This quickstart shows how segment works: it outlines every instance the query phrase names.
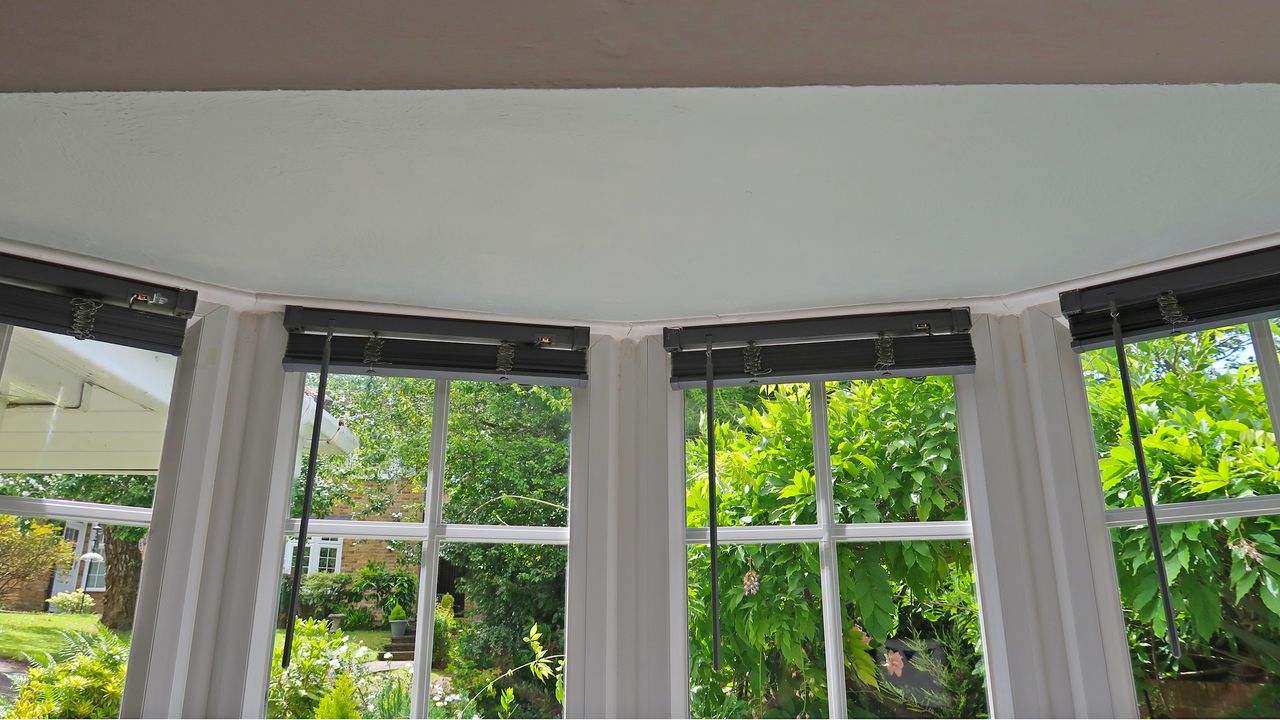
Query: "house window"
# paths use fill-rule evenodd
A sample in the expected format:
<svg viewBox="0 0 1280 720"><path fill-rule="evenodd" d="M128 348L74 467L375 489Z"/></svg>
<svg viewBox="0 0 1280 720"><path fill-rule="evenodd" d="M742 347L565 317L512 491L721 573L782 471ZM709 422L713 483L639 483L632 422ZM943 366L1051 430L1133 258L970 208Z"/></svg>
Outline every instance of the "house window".
<svg viewBox="0 0 1280 720"><path fill-rule="evenodd" d="M705 394L700 390L686 391L686 493L688 564L690 710L693 717L839 716L967 717L987 714L987 693L956 420L954 388L950 376L932 376L920 380L908 378L717 388L716 423L720 532L721 670L714 669L708 597L709 575Z"/></svg>
<svg viewBox="0 0 1280 720"><path fill-rule="evenodd" d="M1106 524L1111 528L1120 598L1128 626L1128 639L1140 713L1147 717L1273 715L1280 709L1280 565L1280 458L1274 430L1278 407L1267 399L1279 397L1274 322L1258 321L1127 344L1143 447L1150 472L1160 537L1183 655L1173 659L1165 635L1165 620L1116 366L1115 349L1092 350L1082 355L1106 505Z"/></svg>
<svg viewBox="0 0 1280 720"><path fill-rule="evenodd" d="M104 560L92 560L87 563L84 584L84 590L89 591L100 592L106 590L106 568L105 547L102 537L102 529L96 527L90 530L89 552L101 555Z"/></svg>
<svg viewBox="0 0 1280 720"><path fill-rule="evenodd" d="M317 620L336 612L345 614L344 627L354 631L347 673L413 704L414 717L463 716L559 717L562 713L569 458L572 394L566 387L410 377L331 375L326 409L336 419L318 458L306 573L340 572L331 582L302 578L301 618L294 650L302 653ZM298 531L304 474L297 473L290 536ZM447 677L430 671L451 664L475 670ZM413 664L384 668L367 662L413 660ZM397 606L406 613L405 625L393 619ZM289 711L300 718L315 711L309 707ZM318 376L308 375L303 385L316 388ZM296 548L296 539L289 537L285 551ZM541 656L536 672L526 663ZM493 692L481 691L496 677ZM292 555L287 553L283 566L288 572ZM282 589L282 616L288 589Z"/></svg>
<svg viewBox="0 0 1280 720"><path fill-rule="evenodd" d="M342 539L335 537L310 537L303 555L303 566L308 574L319 572L332 573L339 572L341 552ZM296 555L297 543L296 539L292 538L287 543L283 561L283 573L287 575L291 572Z"/></svg>

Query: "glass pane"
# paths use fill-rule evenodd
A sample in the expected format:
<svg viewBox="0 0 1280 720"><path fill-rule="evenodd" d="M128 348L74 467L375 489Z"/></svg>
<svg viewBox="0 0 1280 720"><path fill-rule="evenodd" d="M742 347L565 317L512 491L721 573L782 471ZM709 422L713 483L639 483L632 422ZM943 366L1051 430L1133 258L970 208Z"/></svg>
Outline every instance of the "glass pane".
<svg viewBox="0 0 1280 720"><path fill-rule="evenodd" d="M477 717L553 718L562 716L566 569L567 550L566 546L537 545L443 543L441 549L433 665L430 717Z"/></svg>
<svg viewBox="0 0 1280 720"><path fill-rule="evenodd" d="M688 548L688 575L690 706L692 717L826 717L828 713L818 548L812 544L721 545L719 558L722 634L722 668L717 672L713 667L710 603L709 547L701 545Z"/></svg>
<svg viewBox="0 0 1280 720"><path fill-rule="evenodd" d="M173 356L14 327L0 377L0 495L67 500L141 508L152 506L176 362ZM17 684L4 695L13 704L8 713L18 717L114 717L118 716L146 542L145 527L98 526L83 520L49 521L0 515L0 603L8 610L0 614L0 672L10 674ZM42 669L31 670L28 657Z"/></svg>
<svg viewBox="0 0 1280 720"><path fill-rule="evenodd" d="M1127 346L1135 397L1156 503L1168 503L1280 493L1280 473L1275 469L1280 461L1247 325L1236 326L1144 341ZM1117 508L1143 505L1114 349L1101 349L1083 353L1082 358L1107 506Z"/></svg>
<svg viewBox="0 0 1280 720"><path fill-rule="evenodd" d="M1280 717L1280 516L1261 518L1239 518L1161 525L1160 532L1183 651L1182 659L1176 661L1168 654L1164 616L1146 527L1113 529L1117 569L1140 712L1147 717Z"/></svg>
<svg viewBox="0 0 1280 720"><path fill-rule="evenodd" d="M390 521L419 522L424 519L425 487L428 471L435 384L431 379L361 375L331 375L328 384L311 517ZM294 483L292 516L300 517L319 375L307 375L300 441L302 456Z"/></svg>
<svg viewBox="0 0 1280 720"><path fill-rule="evenodd" d="M721 387L715 390L716 410L718 521L721 526L816 524L815 482L810 388L808 384ZM687 520L690 527L704 527L708 524L707 461L705 390L688 390L685 394Z"/></svg>
<svg viewBox="0 0 1280 720"><path fill-rule="evenodd" d="M317 554L302 578L292 657L289 669L281 669L290 575L282 574L267 704L268 718L358 717L379 718L409 718L413 665L416 650L417 594L421 543L360 541L341 538L312 538L308 544ZM317 565L327 553L339 554L335 544L340 545L341 567L331 572Z"/></svg>
<svg viewBox="0 0 1280 720"><path fill-rule="evenodd" d="M4 409L0 416L0 495L65 499L150 508L164 435L176 359L168 355L15 327L0 378L0 396Z"/></svg>
<svg viewBox="0 0 1280 720"><path fill-rule="evenodd" d="M451 383L443 521L452 523L563 527L567 525L568 473L572 395L569 388L460 381Z"/></svg>
<svg viewBox="0 0 1280 720"><path fill-rule="evenodd" d="M910 541L838 545L838 554L843 611L847 693L850 717L964 718L988 716L984 664L971 554L968 541Z"/></svg>
<svg viewBox="0 0 1280 720"><path fill-rule="evenodd" d="M964 480L961 468L953 379L949 376L931 376L918 380L907 378L826 383L836 521L840 523L868 523L888 521L964 520Z"/></svg>

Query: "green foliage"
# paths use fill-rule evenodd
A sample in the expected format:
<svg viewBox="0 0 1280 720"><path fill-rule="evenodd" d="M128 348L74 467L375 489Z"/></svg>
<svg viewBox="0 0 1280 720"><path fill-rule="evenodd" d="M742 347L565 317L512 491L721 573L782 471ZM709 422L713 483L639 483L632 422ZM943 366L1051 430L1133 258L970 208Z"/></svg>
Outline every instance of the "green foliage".
<svg viewBox="0 0 1280 720"><path fill-rule="evenodd" d="M407 620L407 614L402 605L396 604L391 611L388 619L392 621L400 621Z"/></svg>
<svg viewBox="0 0 1280 720"><path fill-rule="evenodd" d="M73 614L86 614L94 612L95 600L81 589L77 589L73 591L66 591L59 593L48 599L49 604L60 611Z"/></svg>
<svg viewBox="0 0 1280 720"><path fill-rule="evenodd" d="M417 596L417 578L415 573L388 570L385 564L380 562L369 562L355 574L354 586L362 595L364 599L370 601L387 616L396 605L411 607L416 606Z"/></svg>
<svg viewBox="0 0 1280 720"><path fill-rule="evenodd" d="M362 599L362 593L357 589L353 575L346 573L310 573L303 576L300 586L299 603L302 613L310 617L324 618L331 614L343 612L349 605Z"/></svg>
<svg viewBox="0 0 1280 720"><path fill-rule="evenodd" d="M331 688L320 700L316 707L315 718L320 719L345 719L362 718L357 700L354 682L350 676L342 675L337 678Z"/></svg>
<svg viewBox="0 0 1280 720"><path fill-rule="evenodd" d="M341 611L345 616L342 621L342 628L352 630L367 630L373 628L375 624L375 618L373 612L367 608L361 607L347 607Z"/></svg>
<svg viewBox="0 0 1280 720"><path fill-rule="evenodd" d="M839 574L851 713L873 715L979 716L986 713L979 627L968 544L959 542L908 541L839 545ZM698 545L689 549L691 710L698 717L821 716L828 712L818 551L815 545L722 545L720 555L723 670L712 668L708 548ZM827 384L836 516L841 523L957 519L965 517L953 388L949 377L932 377L920 382L907 379ZM810 523L817 521L809 389L808 385L718 389L716 434L720 523L733 525ZM894 638L927 639L945 644L946 664L931 670L949 695L946 703L914 704L878 672L886 641ZM687 443L687 513L691 527L707 522L705 417L699 418ZM701 408L702 393L689 392L686 406ZM738 406L725 411L722 393L736 398Z"/></svg>
<svg viewBox="0 0 1280 720"><path fill-rule="evenodd" d="M401 672L381 673L381 682L378 686L369 707L364 714L365 718L392 720L406 719L410 717L412 697L410 691L410 684L408 676Z"/></svg>
<svg viewBox="0 0 1280 720"><path fill-rule="evenodd" d="M1146 528L1121 528L1114 531L1116 565L1136 678L1140 691L1153 690L1160 679L1188 673L1280 681L1280 516L1202 521L1161 525L1160 533L1180 634L1186 646L1182 660L1174 660L1167 652L1163 609L1158 595L1150 541ZM1280 457L1245 325L1158 339L1132 345L1128 352L1143 444L1158 504L1280 493ZM1083 356L1107 507L1141 507L1142 501L1114 350L1096 350Z"/></svg>
<svg viewBox="0 0 1280 720"><path fill-rule="evenodd" d="M42 660L35 660L26 679L18 681L15 701L7 710L7 718L102 718L115 717L119 714L128 657L128 646L112 632L95 633L66 633L60 646L53 655Z"/></svg>
<svg viewBox="0 0 1280 720"><path fill-rule="evenodd" d="M450 657L453 653L453 638L455 619L452 608L452 595L445 594L444 597L450 601L446 604L443 600L436 605L434 612L433 641L432 648L432 667L443 668L448 665Z"/></svg>
<svg viewBox="0 0 1280 720"><path fill-rule="evenodd" d="M0 515L0 598L5 596L38 577L46 576L55 569L69 567L75 562L73 546L63 541L59 527L46 522L23 520L7 515Z"/></svg>
<svg viewBox="0 0 1280 720"><path fill-rule="evenodd" d="M291 661L288 669L281 669L282 648L277 648L274 653L267 705L269 718L314 718L320 700L332 691L339 680L347 676L360 694L363 690L368 672L366 662L371 659L371 652L368 648L352 642L348 636L332 633L325 620L297 620Z"/></svg>

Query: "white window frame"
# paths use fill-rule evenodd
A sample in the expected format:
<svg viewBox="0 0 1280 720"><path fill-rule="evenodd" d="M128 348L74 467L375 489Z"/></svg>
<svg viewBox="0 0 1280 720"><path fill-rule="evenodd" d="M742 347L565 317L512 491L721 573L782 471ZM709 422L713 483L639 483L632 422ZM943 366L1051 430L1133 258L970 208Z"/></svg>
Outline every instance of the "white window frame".
<svg viewBox="0 0 1280 720"><path fill-rule="evenodd" d="M81 586L87 592L105 592L107 588L106 583L106 572L105 529L99 523L89 524L87 531L87 552L96 552L103 556L103 560L93 560L85 563L84 573ZM91 585L91 578L96 578L101 581ZM102 572L95 572L98 568Z"/></svg>
<svg viewBox="0 0 1280 720"><path fill-rule="evenodd" d="M826 681L830 717L834 720L848 718L848 710L837 552L839 543L858 542L896 542L914 540L965 540L974 553L970 501L972 483L964 452L953 460L960 462L964 486L966 520L958 521L859 523L836 523L834 516L833 489L826 387L826 381L809 382L815 474L815 489L818 524L723 527L718 528L719 543L727 545L758 544L816 544L819 550ZM673 583L672 607L683 611L682 639L672 655L682 661L682 676L672 678L673 708L686 717L690 715L687 608L688 574L685 562L687 547L709 543L709 530L705 527L685 528L677 567L681 580ZM685 517L685 495L687 484L683 422L673 422L671 427L672 463L669 475L673 495L678 492L681 520ZM990 650L986 645L986 614L980 611L988 709L993 707ZM957 426L961 424L960 395L957 387ZM677 403L682 409L686 395L681 391L672 391L679 396ZM979 566L975 557L974 574ZM958 386L960 377L953 376Z"/></svg>
<svg viewBox="0 0 1280 720"><path fill-rule="evenodd" d="M319 565L320 549L336 549L335 569L322 571L328 573L336 573L341 572L342 547L346 538L327 536L310 536L308 539L306 556L307 566L304 573L309 574L321 572ZM286 575L291 573L297 547L297 537L290 539L286 544L286 548L282 560L282 573Z"/></svg>
<svg viewBox="0 0 1280 720"><path fill-rule="evenodd" d="M451 384L455 377L435 377L428 478L424 492L425 509L423 522L402 522L320 519L311 519L308 523L309 534L356 539L414 541L422 543L419 579L416 638L412 682L413 693L410 718L426 718L430 707L430 680L435 603L441 543L522 544L570 545L568 564L572 565L575 548L571 545L569 527L475 525L443 522L441 518L444 499L443 490L447 458L449 407ZM573 389L574 399L570 416L570 447L573 447L573 434L580 420L580 404L577 400L578 389ZM284 523L285 535L296 536L299 531L300 520L288 517ZM566 641L566 703L570 695L568 667L573 661ZM575 454L570 452L569 486L571 490L575 471ZM573 517L576 494L571 491L567 493L570 510L568 516ZM296 549L296 538L287 543ZM266 698L262 697L261 706L264 710ZM300 418L294 417L292 421L296 425ZM286 546L282 539L278 549ZM284 479L292 483L293 476ZM570 588L566 588L566 603Z"/></svg>
<svg viewBox="0 0 1280 720"><path fill-rule="evenodd" d="M1275 515L1280 515L1280 493L1271 495L1213 499L1173 503L1157 503L1154 508L1157 523L1163 524ZM1271 319L1255 318L1247 322L1273 431L1280 431L1280 357L1270 325ZM1102 527L1108 530L1121 527L1147 527L1144 507L1108 508L1100 501L1102 509ZM1074 394L1084 418L1091 418L1084 380L1084 368L1079 355L1067 348L1063 350L1076 358L1075 363L1063 363L1063 385L1078 387L1080 391ZM1104 562L1110 563L1105 577L1109 578L1109 585L1099 588L1099 592L1106 592L1119 603L1120 589L1114 562L1113 540L1109 536L1104 538L1108 550ZM1092 485L1086 489L1102 500L1102 490L1098 467L1099 457L1090 431L1087 439L1093 471L1080 479ZM1126 644L1123 656L1125 681L1132 677L1131 657ZM1139 703L1137 696L1131 693L1128 697L1116 699L1132 705L1136 714ZM1225 320L1219 327L1229 327L1234 324ZM1126 687L1127 683L1118 683L1116 687Z"/></svg>

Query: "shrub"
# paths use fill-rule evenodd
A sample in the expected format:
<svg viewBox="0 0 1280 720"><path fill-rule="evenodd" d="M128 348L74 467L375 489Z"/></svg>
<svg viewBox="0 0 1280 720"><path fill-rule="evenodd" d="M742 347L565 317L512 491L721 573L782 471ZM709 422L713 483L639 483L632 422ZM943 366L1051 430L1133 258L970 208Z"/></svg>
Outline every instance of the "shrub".
<svg viewBox="0 0 1280 720"><path fill-rule="evenodd" d="M341 624L344 628L352 630L365 630L373 628L375 623L375 619L372 611L367 608L359 607L349 607L341 611L346 615Z"/></svg>
<svg viewBox="0 0 1280 720"><path fill-rule="evenodd" d="M63 612L73 614L87 614L93 612L95 605L95 600L81 589L72 591L62 592L48 599L50 605Z"/></svg>
<svg viewBox="0 0 1280 720"><path fill-rule="evenodd" d="M371 602L387 616L396 604L410 607L415 606L417 599L417 576L411 573L386 570L385 564L378 562L370 562L357 573L354 580L355 588L362 594L363 598Z"/></svg>
<svg viewBox="0 0 1280 720"><path fill-rule="evenodd" d="M43 522L21 521L12 516L0 515L0 596L4 596L37 577L46 575L56 568L70 566L74 561L74 551L69 543L64 542L57 527Z"/></svg>
<svg viewBox="0 0 1280 720"><path fill-rule="evenodd" d="M410 717L411 701L408 675L402 671L378 673L378 678L381 682L374 693L373 698L364 714L366 718L385 720L397 720Z"/></svg>
<svg viewBox="0 0 1280 720"><path fill-rule="evenodd" d="M452 633L454 626L452 595L445 594L435 608L432 651L432 666L436 668L442 668L448 665L453 649L453 638Z"/></svg>
<svg viewBox="0 0 1280 720"><path fill-rule="evenodd" d="M324 618L331 614L342 612L345 608L361 599L361 592L356 589L354 577L347 573L311 573L302 578L299 596L300 610L309 617Z"/></svg>
<svg viewBox="0 0 1280 720"><path fill-rule="evenodd" d="M355 683L350 676L343 675L338 677L329 691L318 703L314 717L318 719L347 719L360 718L361 714L358 706Z"/></svg>
<svg viewBox="0 0 1280 720"><path fill-rule="evenodd" d="M18 718L94 718L117 717L119 713L128 657L128 646L112 632L94 633L65 633L63 643L53 655L33 664L26 679L17 682L17 695L8 710L7 717Z"/></svg>
<svg viewBox="0 0 1280 720"><path fill-rule="evenodd" d="M268 693L268 715L273 718L314 718L318 702L332 690L339 679L349 677L359 693L368 673L366 663L371 652L368 648L352 642L348 636L333 633L323 620L310 619L297 621L290 667L286 669L279 668L283 648L275 649L272 675Z"/></svg>
<svg viewBox="0 0 1280 720"><path fill-rule="evenodd" d="M394 621L407 620L407 613L401 605L397 604L390 611L389 620Z"/></svg>

